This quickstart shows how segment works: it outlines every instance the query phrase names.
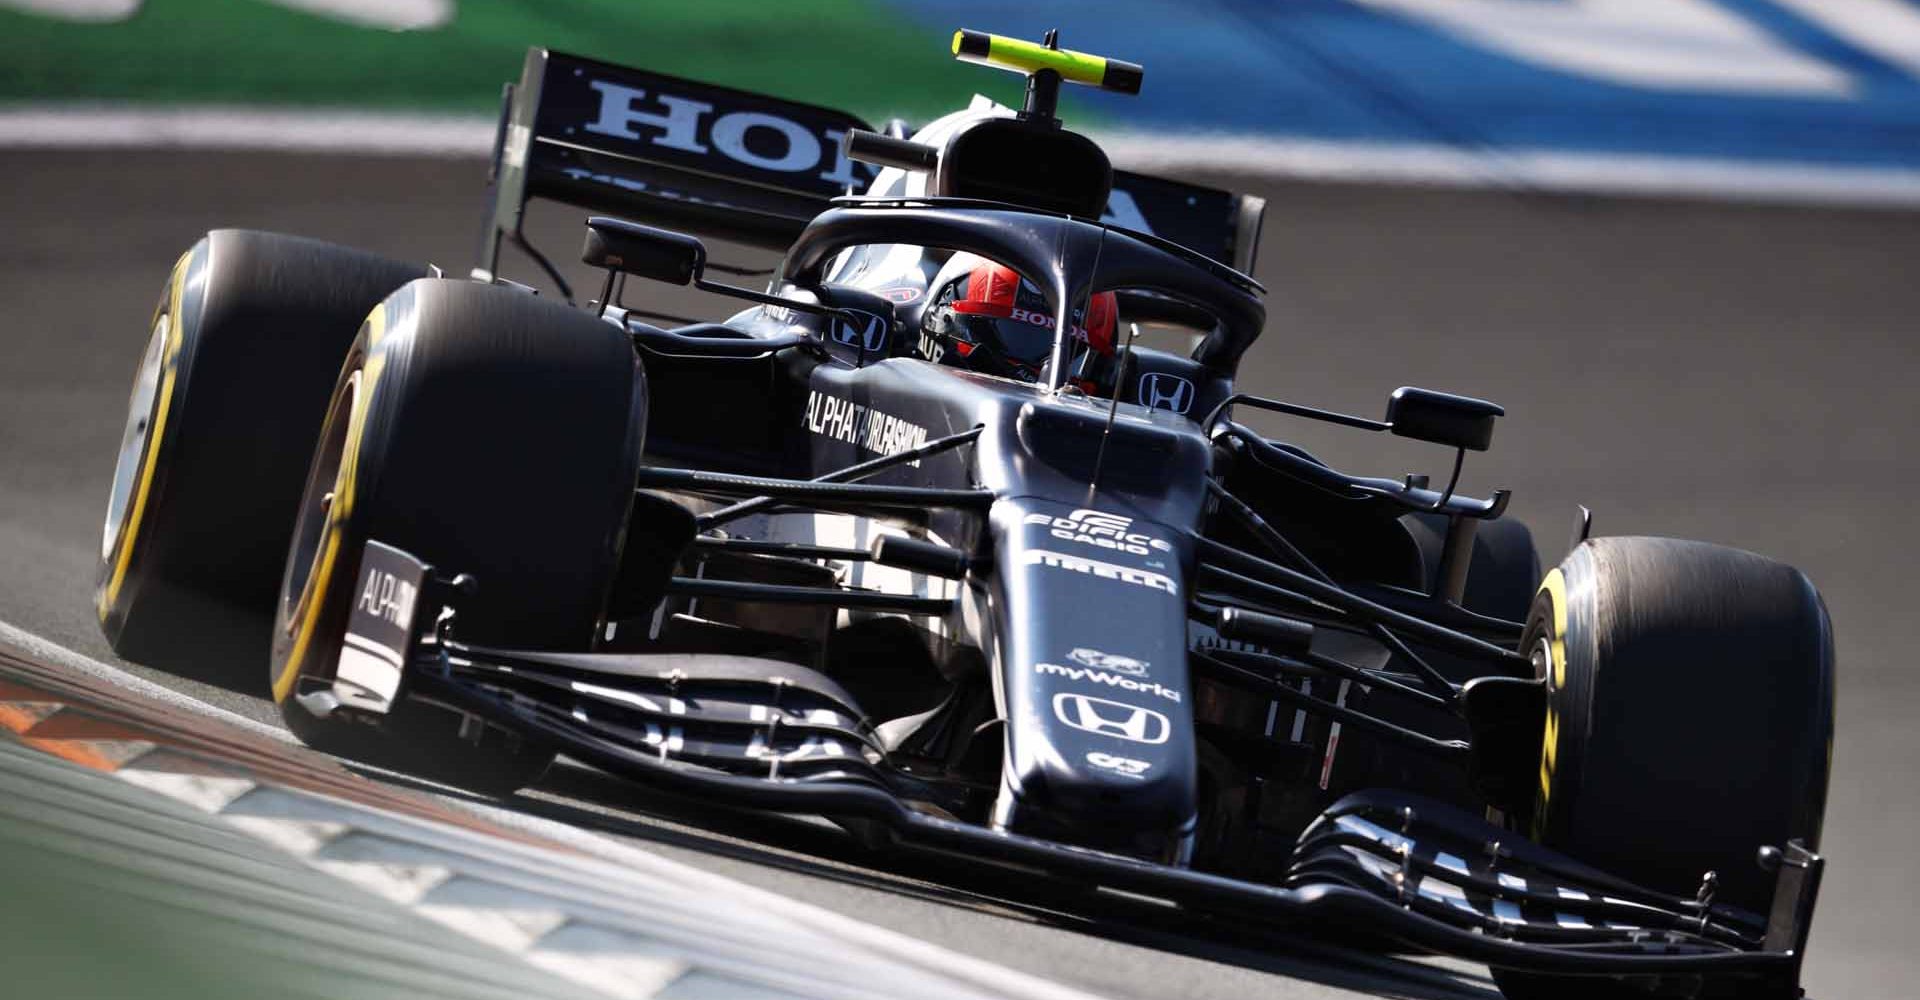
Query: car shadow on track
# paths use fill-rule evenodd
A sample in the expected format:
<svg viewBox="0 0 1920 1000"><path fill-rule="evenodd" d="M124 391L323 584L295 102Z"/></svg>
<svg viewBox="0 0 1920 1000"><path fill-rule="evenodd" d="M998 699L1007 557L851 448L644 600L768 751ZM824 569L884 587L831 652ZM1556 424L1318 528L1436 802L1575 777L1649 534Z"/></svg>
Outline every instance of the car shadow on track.
<svg viewBox="0 0 1920 1000"><path fill-rule="evenodd" d="M1151 900L1051 882L962 859L878 850L824 820L716 807L687 798L638 788L629 782L563 761L538 786L500 804L524 813L619 837L731 859L739 862L1052 927L1140 947L1359 992L1423 1000L1486 1000L1499 996L1483 970L1458 964L1442 967L1365 948L1360 942L1335 943L1288 934L1241 920L1197 916Z"/></svg>
<svg viewBox="0 0 1920 1000"><path fill-rule="evenodd" d="M166 607L174 617L195 623L191 634L162 648L142 651L134 665L249 697L268 698L273 626L271 616L185 593L168 594Z"/></svg>

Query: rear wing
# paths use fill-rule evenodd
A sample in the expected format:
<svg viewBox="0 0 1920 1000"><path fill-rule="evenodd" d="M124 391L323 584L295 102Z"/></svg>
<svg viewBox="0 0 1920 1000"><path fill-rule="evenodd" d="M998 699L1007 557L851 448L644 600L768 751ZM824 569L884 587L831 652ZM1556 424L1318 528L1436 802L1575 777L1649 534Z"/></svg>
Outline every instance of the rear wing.
<svg viewBox="0 0 1920 1000"><path fill-rule="evenodd" d="M475 275L489 279L497 272L501 243L514 242L552 270L521 236L526 203L540 198L777 250L786 248L833 197L864 191L878 169L845 156L843 139L849 129L872 129L856 115L537 48L529 49L519 82L508 86L494 148L488 205ZM1253 267L1265 199L1119 170L1103 221L1178 242L1247 274Z"/></svg>

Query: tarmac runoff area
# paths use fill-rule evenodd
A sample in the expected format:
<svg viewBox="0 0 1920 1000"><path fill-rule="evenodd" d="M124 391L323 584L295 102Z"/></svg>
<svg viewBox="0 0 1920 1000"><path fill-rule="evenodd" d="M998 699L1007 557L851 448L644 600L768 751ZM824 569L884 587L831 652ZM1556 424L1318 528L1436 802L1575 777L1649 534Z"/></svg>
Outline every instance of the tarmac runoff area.
<svg viewBox="0 0 1920 1000"><path fill-rule="evenodd" d="M1920 974L1911 946L1920 889L1911 833L1919 813L1920 684L1907 663L1912 503L1920 468L1909 447L1915 424L1920 213L1200 177L1271 199L1258 276L1273 290L1267 336L1242 368L1241 388L1372 415L1395 385L1417 384L1491 398L1508 406L1492 452L1469 460L1466 489L1515 488L1512 513L1532 524L1549 564L1565 550L1577 502L1594 508L1596 532L1677 534L1752 548L1802 566L1823 589L1835 619L1841 668L1839 726L1824 851L1832 859L1805 978L1811 997L1901 997ZM0 387L0 605L7 646L44 642L266 726L271 707L214 650L202 678L173 677L114 661L92 622L88 599L112 453L151 301L173 257L208 227L251 226L319 236L464 271L478 227L482 167L469 158L102 150L0 151L0 297L10 316ZM1061 986L1112 997L1489 996L1488 982L1473 969L1401 962L1218 933L1119 905L1098 913L1059 899L1023 905L925 867L883 868L808 824L733 817L644 797L580 771L563 771L506 807L627 850L705 870ZM1440 474L1443 457L1407 442L1278 420L1265 426L1345 469ZM556 259L572 258L581 211L554 207L537 213L532 237ZM727 307L671 293L651 303L664 311L698 314ZM577 982L555 978L548 995L573 995Z"/></svg>

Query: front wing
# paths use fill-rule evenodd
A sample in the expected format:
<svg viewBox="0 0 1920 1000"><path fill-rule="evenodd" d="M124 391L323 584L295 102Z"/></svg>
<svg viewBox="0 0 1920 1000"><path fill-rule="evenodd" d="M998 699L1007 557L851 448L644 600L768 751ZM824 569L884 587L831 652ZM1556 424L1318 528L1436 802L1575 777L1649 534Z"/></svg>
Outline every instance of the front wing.
<svg viewBox="0 0 1920 1000"><path fill-rule="evenodd" d="M576 760L651 787L732 806L864 821L901 849L930 851L1160 899L1201 912L1259 919L1281 930L1334 929L1378 934L1419 950L1535 973L1739 981L1741 996L1794 997L1824 860L1796 843L1766 853L1777 874L1771 910L1762 916L1704 899L1683 899L1636 886L1576 862L1450 805L1399 791L1369 790L1339 800L1301 833L1282 883L1270 886L1058 843L950 819L938 808L939 788L895 767L850 695L813 670L777 661L710 655L557 654L477 647L383 619L375 602L354 612L348 640L395 670L377 702L412 696L446 705L555 748ZM373 573L392 572L395 588L430 608L428 568L396 549L370 545ZM332 706L377 716L361 682L342 681Z"/></svg>

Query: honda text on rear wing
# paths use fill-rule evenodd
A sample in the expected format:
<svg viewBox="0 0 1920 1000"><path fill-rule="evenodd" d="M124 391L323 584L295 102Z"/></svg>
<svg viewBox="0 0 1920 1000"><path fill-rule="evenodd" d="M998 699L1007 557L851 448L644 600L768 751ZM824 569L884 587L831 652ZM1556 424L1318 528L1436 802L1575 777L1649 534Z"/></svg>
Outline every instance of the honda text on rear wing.
<svg viewBox="0 0 1920 1000"><path fill-rule="evenodd" d="M527 201L543 198L782 251L837 196L864 193L880 168L849 157L844 138L853 130L871 131L871 126L849 113L535 48L529 50L519 83L508 86L493 154L492 187L476 273L489 278L496 272L502 240L521 246L550 272L552 267L526 243L521 231ZM1102 222L1171 240L1245 273L1252 271L1265 199L1118 170ZM904 124L892 123L888 134L904 136Z"/></svg>

